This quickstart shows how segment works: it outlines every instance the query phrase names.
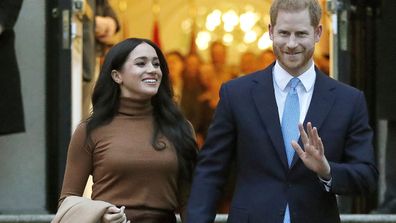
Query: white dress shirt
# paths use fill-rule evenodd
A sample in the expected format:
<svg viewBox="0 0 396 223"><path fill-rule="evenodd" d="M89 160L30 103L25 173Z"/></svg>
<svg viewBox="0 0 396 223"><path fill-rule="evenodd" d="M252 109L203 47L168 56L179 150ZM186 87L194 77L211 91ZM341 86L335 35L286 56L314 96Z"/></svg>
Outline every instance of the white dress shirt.
<svg viewBox="0 0 396 223"><path fill-rule="evenodd" d="M314 68L314 64L312 63L311 67L305 72L297 77L300 81L296 88L299 99L300 109L300 115L299 122L303 123L309 107L312 98L316 76L316 73ZM290 80L294 77L282 68L277 61L273 69L273 82L276 102L277 104L280 123L282 119L285 101L290 88L288 84Z"/></svg>

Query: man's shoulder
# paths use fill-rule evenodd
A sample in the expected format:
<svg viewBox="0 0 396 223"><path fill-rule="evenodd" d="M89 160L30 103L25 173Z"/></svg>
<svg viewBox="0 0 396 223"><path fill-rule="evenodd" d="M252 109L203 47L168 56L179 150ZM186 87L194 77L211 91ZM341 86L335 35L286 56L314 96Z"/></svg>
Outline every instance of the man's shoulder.
<svg viewBox="0 0 396 223"><path fill-rule="evenodd" d="M336 92L344 94L354 94L359 93L362 91L346 83L340 81L321 73L319 73L316 81L321 81L328 87Z"/></svg>
<svg viewBox="0 0 396 223"><path fill-rule="evenodd" d="M245 86L250 86L252 83L260 81L262 81L267 78L265 77L271 75L266 69L262 70L258 70L249 74L233 79L225 83L225 85L227 85L230 87L235 87L239 88Z"/></svg>

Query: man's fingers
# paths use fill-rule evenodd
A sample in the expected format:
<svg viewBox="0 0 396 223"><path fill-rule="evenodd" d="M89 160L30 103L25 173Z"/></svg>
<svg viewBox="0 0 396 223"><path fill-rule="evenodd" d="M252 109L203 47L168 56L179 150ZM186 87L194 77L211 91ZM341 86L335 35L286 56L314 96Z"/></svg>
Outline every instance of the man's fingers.
<svg viewBox="0 0 396 223"><path fill-rule="evenodd" d="M318 149L321 156L324 156L324 146L322 141L320 137L318 139Z"/></svg>
<svg viewBox="0 0 396 223"><path fill-rule="evenodd" d="M317 128L315 127L314 126L312 130L312 134L311 138L313 146L317 149L318 144L318 140L319 136L318 135Z"/></svg>
<svg viewBox="0 0 396 223"><path fill-rule="evenodd" d="M295 151L300 158L303 159L305 153L300 146L296 141L292 140L292 146Z"/></svg>
<svg viewBox="0 0 396 223"><path fill-rule="evenodd" d="M298 126L300 134L301 140L304 146L308 143L309 143L309 139L306 133L302 124L300 123L299 122Z"/></svg>
<svg viewBox="0 0 396 223"><path fill-rule="evenodd" d="M316 149L319 153L322 156L324 153L324 147L320 137L318 133L318 131L316 127L313 129L314 139L313 137L314 143L314 145Z"/></svg>
<svg viewBox="0 0 396 223"><path fill-rule="evenodd" d="M309 122L307 124L307 132L309 140L309 142L312 146L313 142L312 140L313 134L313 129L312 124L313 123Z"/></svg>
<svg viewBox="0 0 396 223"><path fill-rule="evenodd" d="M292 144L295 151L299 154L300 158L302 153L306 159L306 157L310 157L312 156L318 158L318 156L323 156L324 154L324 147L316 127L313 127L311 122L308 122L306 126L306 130L305 130L303 125L301 124L298 125L300 135L304 150L295 142L295 146L293 142Z"/></svg>

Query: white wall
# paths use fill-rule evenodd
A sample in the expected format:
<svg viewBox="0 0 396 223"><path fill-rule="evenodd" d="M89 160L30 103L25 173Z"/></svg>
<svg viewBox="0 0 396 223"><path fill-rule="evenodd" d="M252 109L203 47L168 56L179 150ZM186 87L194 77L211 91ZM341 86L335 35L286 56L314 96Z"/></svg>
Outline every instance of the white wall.
<svg viewBox="0 0 396 223"><path fill-rule="evenodd" d="M45 0L24 0L22 8L15 28L16 36L16 45L17 57L21 75L24 108L26 129L26 133L15 134L4 136L0 136L0 213L45 213L45 192L46 188L45 179L45 153L46 148L45 137Z"/></svg>

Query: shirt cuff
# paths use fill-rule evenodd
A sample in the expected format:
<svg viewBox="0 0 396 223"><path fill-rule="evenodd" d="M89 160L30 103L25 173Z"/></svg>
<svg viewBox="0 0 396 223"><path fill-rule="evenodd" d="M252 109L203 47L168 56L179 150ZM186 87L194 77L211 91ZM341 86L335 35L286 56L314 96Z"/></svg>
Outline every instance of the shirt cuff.
<svg viewBox="0 0 396 223"><path fill-rule="evenodd" d="M328 192L330 192L331 188L332 178L331 178L328 180L322 179L322 178L318 176L319 179L324 186L325 190Z"/></svg>

